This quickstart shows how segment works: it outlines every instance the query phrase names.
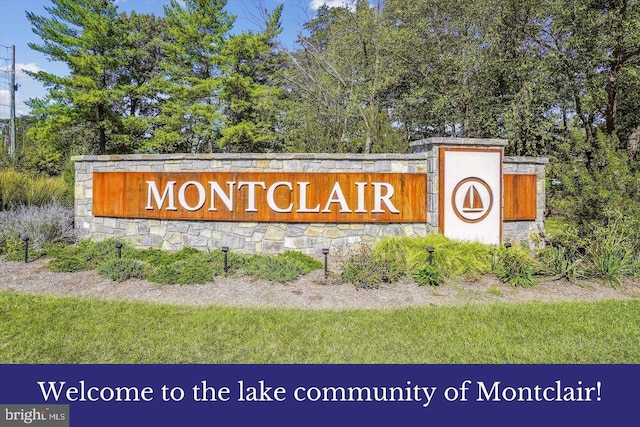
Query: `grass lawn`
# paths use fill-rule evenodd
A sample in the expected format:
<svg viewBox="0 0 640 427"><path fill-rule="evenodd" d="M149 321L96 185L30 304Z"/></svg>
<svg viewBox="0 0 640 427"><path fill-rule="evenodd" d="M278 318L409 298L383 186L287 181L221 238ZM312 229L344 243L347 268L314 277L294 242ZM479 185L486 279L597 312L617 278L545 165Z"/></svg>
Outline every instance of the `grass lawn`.
<svg viewBox="0 0 640 427"><path fill-rule="evenodd" d="M22 295L0 292L0 363L405 363L640 363L640 300L587 303L543 303L501 304L371 310L335 310L257 309L208 307L202 308L142 303Z"/></svg>

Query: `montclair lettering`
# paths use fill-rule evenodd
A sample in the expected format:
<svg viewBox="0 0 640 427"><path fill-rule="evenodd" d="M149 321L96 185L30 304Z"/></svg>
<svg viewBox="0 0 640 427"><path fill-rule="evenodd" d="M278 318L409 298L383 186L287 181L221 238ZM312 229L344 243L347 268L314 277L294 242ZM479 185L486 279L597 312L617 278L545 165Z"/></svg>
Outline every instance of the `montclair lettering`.
<svg viewBox="0 0 640 427"><path fill-rule="evenodd" d="M227 181L222 184L216 181L208 181L204 184L198 181L191 180L179 185L177 181L168 181L163 187L159 187L156 181L146 181L147 189L147 201L145 209L149 211L177 211L181 209L192 212L206 209L211 212L217 212L220 208L230 212L241 210L248 212L259 212L261 205L257 203L258 197L266 197L267 208L276 213L331 213L335 208L340 213L359 213L366 214L389 213L396 214L400 213L392 201L395 191L392 184L385 182L354 182L357 200L347 200L340 182L335 182L332 188L314 188L311 182L301 182L279 181L267 185L265 181ZM311 191L321 191L320 203L311 204ZM241 191L245 197L236 197Z"/></svg>
<svg viewBox="0 0 640 427"><path fill-rule="evenodd" d="M596 382L594 386L588 387L584 386L582 381L577 381L577 385L569 385L565 384L560 380L556 380L552 385L540 386L542 385L511 387L513 386L504 386L499 380L489 385L481 381L477 382L478 388L478 396L477 401L498 402L502 401L511 402L515 401L520 402L589 402L601 400L601 389L602 385L600 381Z"/></svg>

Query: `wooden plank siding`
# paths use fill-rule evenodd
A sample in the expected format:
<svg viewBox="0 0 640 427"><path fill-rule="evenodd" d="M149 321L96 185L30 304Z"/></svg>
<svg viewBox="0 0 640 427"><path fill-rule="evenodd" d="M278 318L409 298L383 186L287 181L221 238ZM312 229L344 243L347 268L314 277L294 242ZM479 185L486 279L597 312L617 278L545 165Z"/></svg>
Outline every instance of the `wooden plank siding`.
<svg viewBox="0 0 640 427"><path fill-rule="evenodd" d="M537 214L537 175L533 174L503 174L504 202L504 221L535 221Z"/></svg>
<svg viewBox="0 0 640 427"><path fill-rule="evenodd" d="M133 218L265 222L348 223L360 223L425 222L427 215L427 178L426 174L383 173L225 172L93 172L93 216ZM225 197L232 199L233 206L230 210L218 191L214 196L211 182L217 182ZM176 182L168 187L173 190L175 210L167 210L170 195L163 194L170 182ZM150 195L149 181L157 188L157 196ZM390 185L394 193L388 197L387 202L380 200L389 195ZM183 203L179 203L179 194L183 185L182 196ZM201 195L199 186L193 183L199 183L205 190ZM162 206L158 207L157 200L163 200ZM337 182L340 188L334 191ZM202 206L203 194L206 200Z"/></svg>

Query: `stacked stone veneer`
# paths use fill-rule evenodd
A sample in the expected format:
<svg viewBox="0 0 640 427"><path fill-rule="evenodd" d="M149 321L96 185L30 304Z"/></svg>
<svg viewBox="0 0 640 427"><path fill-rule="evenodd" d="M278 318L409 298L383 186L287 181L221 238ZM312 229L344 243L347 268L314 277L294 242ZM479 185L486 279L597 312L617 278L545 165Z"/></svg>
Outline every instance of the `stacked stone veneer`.
<svg viewBox="0 0 640 427"><path fill-rule="evenodd" d="M436 230L427 223L391 224L374 223L360 224L218 222L206 221L134 219L98 217L92 215L93 172L142 171L165 172L196 171L245 172L375 172L428 173L425 154L400 155L396 154L373 155L325 154L173 154L166 155L83 156L75 157L75 225L81 236L97 239L122 238L140 248L161 248L167 250L178 250L186 246L203 249L227 246L233 250L249 253L278 253L287 250L296 250L310 254L320 254L323 248L330 248L333 253L345 252L358 244L376 241L385 236L421 236Z"/></svg>
<svg viewBox="0 0 640 427"><path fill-rule="evenodd" d="M121 238L139 248L160 248L166 250L178 250L184 247L192 247L204 250L227 246L233 250L248 253L279 253L289 249L319 255L324 247L335 253L345 253L363 243L372 243L386 236L423 236L438 231L438 164L437 147L454 143L470 146L471 142L477 145L479 140L458 140L434 138L414 143L414 154L355 155L351 154L198 154L79 156L74 158L75 164L75 226L81 237L94 239ZM217 171L222 172L330 172L415 173L426 174L428 179L427 223L356 223L352 224L310 223L227 222L96 217L92 215L93 185L93 172L116 172L120 171L141 172ZM531 241L530 233L543 229L544 195L544 160L517 158L505 158L504 173L538 173L538 218L533 222L504 223L502 240L520 240ZM495 144L497 140L480 140L480 144Z"/></svg>

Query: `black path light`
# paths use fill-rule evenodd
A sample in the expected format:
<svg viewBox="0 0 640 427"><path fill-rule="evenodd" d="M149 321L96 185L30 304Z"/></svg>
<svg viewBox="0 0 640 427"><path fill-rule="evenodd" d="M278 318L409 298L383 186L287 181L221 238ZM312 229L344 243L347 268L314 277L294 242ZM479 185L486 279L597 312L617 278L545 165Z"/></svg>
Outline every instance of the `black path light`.
<svg viewBox="0 0 640 427"><path fill-rule="evenodd" d="M328 258L329 250L328 248L324 248L323 247L322 252L324 255L324 275L326 279L328 276Z"/></svg>
<svg viewBox="0 0 640 427"><path fill-rule="evenodd" d="M513 245L509 242L505 242L507 243L504 243L504 247L507 249L511 248L512 246Z"/></svg>
<svg viewBox="0 0 640 427"><path fill-rule="evenodd" d="M222 246L221 249L224 254L224 267L225 277L228 273L228 255L229 247L227 246Z"/></svg>
<svg viewBox="0 0 640 427"><path fill-rule="evenodd" d="M435 251L434 247L430 246L426 248L429 253L429 264L432 265L433 265L433 255Z"/></svg>
<svg viewBox="0 0 640 427"><path fill-rule="evenodd" d="M23 240L24 242L24 262L26 263L28 262L28 258L29 240L30 240L28 236L24 236Z"/></svg>
<svg viewBox="0 0 640 427"><path fill-rule="evenodd" d="M119 242L115 244L115 245L117 252L117 257L120 259L122 255L122 250L123 244Z"/></svg>

